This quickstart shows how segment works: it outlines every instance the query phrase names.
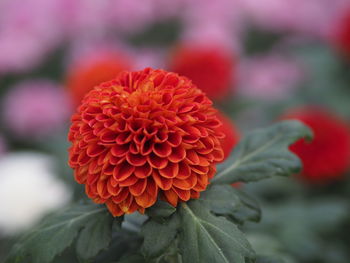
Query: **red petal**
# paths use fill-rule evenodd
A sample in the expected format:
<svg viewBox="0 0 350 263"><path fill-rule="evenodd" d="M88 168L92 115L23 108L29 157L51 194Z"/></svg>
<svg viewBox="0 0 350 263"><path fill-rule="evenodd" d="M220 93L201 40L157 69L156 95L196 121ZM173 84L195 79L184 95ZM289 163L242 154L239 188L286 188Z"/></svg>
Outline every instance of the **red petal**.
<svg viewBox="0 0 350 263"><path fill-rule="evenodd" d="M114 145L111 149L111 154L114 156L119 157L124 156L129 149L129 146L126 144L122 145Z"/></svg>
<svg viewBox="0 0 350 263"><path fill-rule="evenodd" d="M171 189L167 191L162 192L164 193L163 194L168 203L169 203L173 206L176 207L178 203L178 195L173 191L175 190Z"/></svg>
<svg viewBox="0 0 350 263"><path fill-rule="evenodd" d="M134 196L138 196L142 194L145 190L147 185L147 179L139 179L136 183L129 187L129 189L130 193Z"/></svg>
<svg viewBox="0 0 350 263"><path fill-rule="evenodd" d="M168 138L167 142L173 147L176 147L180 145L182 141L182 138L180 134L175 132L171 133L168 134Z"/></svg>
<svg viewBox="0 0 350 263"><path fill-rule="evenodd" d="M88 173L89 172L91 174L99 173L102 169L102 166L98 166L97 161L94 159L89 165Z"/></svg>
<svg viewBox="0 0 350 263"><path fill-rule="evenodd" d="M129 193L128 188L122 188L121 192L116 196L112 197L113 202L118 203L119 203L123 201L128 197Z"/></svg>
<svg viewBox="0 0 350 263"><path fill-rule="evenodd" d="M157 143L153 145L153 151L157 156L162 157L166 157L170 155L172 151L171 146L166 142L162 143Z"/></svg>
<svg viewBox="0 0 350 263"><path fill-rule="evenodd" d="M182 162L180 163L179 164L179 172L176 178L181 180L184 179L188 178L191 174L191 167L187 164L183 162Z"/></svg>
<svg viewBox="0 0 350 263"><path fill-rule="evenodd" d="M173 163L169 162L167 166L164 168L159 170L160 175L166 178L173 178L177 176L179 172L179 165L177 163Z"/></svg>
<svg viewBox="0 0 350 263"><path fill-rule="evenodd" d="M195 165L199 165L200 164L200 160L197 153L193 150L188 150L186 153L186 160L187 160L189 164Z"/></svg>
<svg viewBox="0 0 350 263"><path fill-rule="evenodd" d="M135 184L139 179L136 176L132 175L130 176L124 180L123 181L119 181L119 185L122 187L130 186Z"/></svg>
<svg viewBox="0 0 350 263"><path fill-rule="evenodd" d="M172 188L182 201L188 201L190 198L191 197L190 190L182 190L175 187Z"/></svg>
<svg viewBox="0 0 350 263"><path fill-rule="evenodd" d="M103 142L114 142L116 139L118 135L118 134L108 129L105 129L101 131L99 135L100 135L100 140Z"/></svg>
<svg viewBox="0 0 350 263"><path fill-rule="evenodd" d="M117 144L122 145L127 143L131 141L133 136L133 134L128 131L121 133L117 136L115 141L116 141Z"/></svg>
<svg viewBox="0 0 350 263"><path fill-rule="evenodd" d="M122 181L129 177L133 172L134 172L135 168L126 162L123 162L123 163L115 167L114 172L113 170L113 175L114 179L118 181Z"/></svg>
<svg viewBox="0 0 350 263"><path fill-rule="evenodd" d="M106 204L108 209L114 217L120 216L124 214L124 212L120 209L118 205L117 205L111 201L107 201Z"/></svg>
<svg viewBox="0 0 350 263"><path fill-rule="evenodd" d="M191 169L195 172L199 174L207 174L209 171L209 166L191 166Z"/></svg>
<svg viewBox="0 0 350 263"><path fill-rule="evenodd" d="M168 159L164 158L161 158L152 153L151 154L147 156L148 162L153 168L161 169L167 166L168 162Z"/></svg>
<svg viewBox="0 0 350 263"><path fill-rule="evenodd" d="M147 163L146 162L143 166L135 167L135 169L134 173L136 177L141 178L145 178L149 176L152 172L152 167Z"/></svg>
<svg viewBox="0 0 350 263"><path fill-rule="evenodd" d="M193 190L198 191L200 192L205 190L207 188L208 182L208 176L206 175L198 175L197 178L197 183L193 188Z"/></svg>
<svg viewBox="0 0 350 263"><path fill-rule="evenodd" d="M83 151L79 154L78 158L78 162L79 166L83 166L90 162L91 160L91 158Z"/></svg>
<svg viewBox="0 0 350 263"><path fill-rule="evenodd" d="M178 146L178 147L172 149L172 153L168 157L170 161L176 163L174 162L179 162L183 160L184 158L185 160L186 155L186 151L182 146Z"/></svg>
<svg viewBox="0 0 350 263"><path fill-rule="evenodd" d="M123 212L128 214L129 213L130 213L129 209L132 204L133 200L133 196L129 195L127 198L118 204L120 208Z"/></svg>
<svg viewBox="0 0 350 263"><path fill-rule="evenodd" d="M86 151L86 154L91 157L95 157L98 156L106 150L105 146L94 144L91 145L90 144Z"/></svg>
<svg viewBox="0 0 350 263"><path fill-rule="evenodd" d="M126 156L126 158L129 164L133 165L134 166L142 166L147 162L147 158L146 157L139 154L132 154L129 152Z"/></svg>
<svg viewBox="0 0 350 263"><path fill-rule="evenodd" d="M144 140L141 142L140 149L140 153L143 155L148 155L152 152L153 146L153 142L150 140Z"/></svg>
<svg viewBox="0 0 350 263"><path fill-rule="evenodd" d="M178 188L184 190L189 190L193 188L196 185L197 181L197 176L195 174L191 174L187 179L180 180L176 178L173 179L173 185Z"/></svg>
<svg viewBox="0 0 350 263"><path fill-rule="evenodd" d="M99 175L95 174L90 174L90 172L87 176L87 180L86 183L89 184L93 184L99 179Z"/></svg>
<svg viewBox="0 0 350 263"><path fill-rule="evenodd" d="M122 188L119 187L119 185L115 185L113 186L114 183L111 182L111 179L109 179L107 183L107 189L109 193L113 196L115 196L119 194L120 194L120 193L122 189Z"/></svg>
<svg viewBox="0 0 350 263"><path fill-rule="evenodd" d="M170 179L160 176L159 173L157 171L153 171L152 176L157 185L163 190L169 190L172 186L172 180L174 179Z"/></svg>

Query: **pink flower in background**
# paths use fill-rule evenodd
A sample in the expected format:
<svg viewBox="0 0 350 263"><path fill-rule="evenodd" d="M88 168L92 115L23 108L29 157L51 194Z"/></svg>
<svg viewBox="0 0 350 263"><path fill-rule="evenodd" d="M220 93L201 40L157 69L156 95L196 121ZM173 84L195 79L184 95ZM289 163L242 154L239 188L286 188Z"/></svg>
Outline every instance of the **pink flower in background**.
<svg viewBox="0 0 350 263"><path fill-rule="evenodd" d="M114 27L117 31L128 32L134 32L143 29L148 26L151 22L155 21L157 17L154 12L155 8L154 4L154 0L131 1L129 0L119 0L117 1L111 1L108 10L106 10L106 13L109 17L109 22L114 25Z"/></svg>
<svg viewBox="0 0 350 263"><path fill-rule="evenodd" d="M241 2L242 12L258 26L278 31L291 31L299 33L310 34L314 36L323 37L327 36L332 22L337 15L345 6L350 4L348 0L263 0L237 0Z"/></svg>
<svg viewBox="0 0 350 263"><path fill-rule="evenodd" d="M23 82L11 88L8 93L4 98L3 108L4 122L5 127L7 128L17 136L29 138L44 136L59 132L64 126L71 112L71 103L63 88L48 80L41 79Z"/></svg>
<svg viewBox="0 0 350 263"><path fill-rule="evenodd" d="M108 14L112 1L78 0L70 1L72 0L48 0L51 1L57 1L57 13L59 13L61 20L58 22L62 24L62 29L67 36L68 37L76 38L80 38L85 36L94 37L98 37L105 36L112 25L108 22Z"/></svg>
<svg viewBox="0 0 350 263"><path fill-rule="evenodd" d="M240 6L238 5L238 1L234 0L218 0L214 1L208 0L195 0L191 1L187 1L187 5L182 15L185 25L182 38L183 42L189 42L201 45L210 43L214 40L221 45L227 48L233 48L237 50L239 46L240 39L239 39L241 27L242 27L241 20Z"/></svg>
<svg viewBox="0 0 350 263"><path fill-rule="evenodd" d="M43 60L45 55L61 40L60 27L57 21L57 16L55 16L56 0L28 0L24 1L16 0L3 0L0 4L0 73L14 72L27 70L36 65Z"/></svg>
<svg viewBox="0 0 350 263"><path fill-rule="evenodd" d="M286 98L290 94L291 94L298 84L303 78L303 67L295 61L288 58L285 58L278 55L268 55L266 56L258 56L253 58L247 59L241 63L241 69L240 67L238 91L244 96L266 100L273 100Z"/></svg>
<svg viewBox="0 0 350 263"><path fill-rule="evenodd" d="M134 60L134 64L133 69L135 70L139 70L143 69L147 67L156 68L165 68L166 66L165 51L160 48L144 48L140 49L134 50L133 54Z"/></svg>

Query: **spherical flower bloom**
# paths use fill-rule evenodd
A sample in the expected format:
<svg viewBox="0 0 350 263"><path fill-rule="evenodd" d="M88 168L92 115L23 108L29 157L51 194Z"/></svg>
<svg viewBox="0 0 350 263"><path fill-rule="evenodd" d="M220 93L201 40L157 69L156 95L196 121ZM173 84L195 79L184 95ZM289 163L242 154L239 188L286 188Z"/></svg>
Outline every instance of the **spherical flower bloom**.
<svg viewBox="0 0 350 263"><path fill-rule="evenodd" d="M170 69L173 71L190 78L193 82L196 85L206 93L209 98L214 99L222 99L229 93L234 67L234 61L232 55L223 48L211 46L199 46L183 46L178 48L174 53L170 62Z"/></svg>
<svg viewBox="0 0 350 263"><path fill-rule="evenodd" d="M234 124L232 120L227 116L221 112L217 112L217 118L221 121L222 125L217 130L222 133L226 135L225 136L224 138L219 141L221 141L221 145L223 149L224 153L224 159L227 159L234 148L237 144L240 138L239 132L237 128Z"/></svg>
<svg viewBox="0 0 350 263"><path fill-rule="evenodd" d="M44 215L61 207L68 203L71 193L68 187L56 177L54 173L53 160L50 156L35 152L15 152L6 154L0 158L0 215L0 234L8 235L12 235L28 229L38 222Z"/></svg>
<svg viewBox="0 0 350 263"><path fill-rule="evenodd" d="M110 53L102 53L104 54L99 54L89 57L78 62L76 64L68 74L67 79L67 87L72 97L73 101L75 105L79 105L81 101L85 95L87 93L96 86L103 82L108 81L116 77L121 71L129 69L131 64L129 60L126 56L122 54Z"/></svg>
<svg viewBox="0 0 350 263"><path fill-rule="evenodd" d="M112 214L118 216L136 211L143 213L145 209L153 205L159 196L174 206L180 201L187 201L191 198L198 198L201 191L205 190L216 169L215 164L223 159L223 151L220 144L220 139L224 136L216 130L221 124L216 117L216 111L212 106L212 102L189 79L166 71L147 68L142 71L120 73L116 79L103 83L96 87L85 96L77 113L73 115L69 136L72 145L69 151L69 164L74 170L74 175L77 182L85 185L87 195L97 203L105 203Z"/></svg>
<svg viewBox="0 0 350 263"><path fill-rule="evenodd" d="M350 131L347 123L337 117L337 116L323 110L310 107L306 108L295 109L284 116L287 119L296 119L301 121L311 128L314 134L314 138L312 142L306 142L302 139L291 146L290 149L299 156L303 164L303 170L301 176L308 181L315 183L329 181L333 179L341 178L345 171L349 168L350 162Z"/></svg>
<svg viewBox="0 0 350 263"><path fill-rule="evenodd" d="M50 80L42 79L35 79L37 80L24 81L11 88L4 98L3 112L4 122L7 128L16 136L26 138L39 138L51 135L53 133L63 128L71 113L71 103L66 93L63 88Z"/></svg>

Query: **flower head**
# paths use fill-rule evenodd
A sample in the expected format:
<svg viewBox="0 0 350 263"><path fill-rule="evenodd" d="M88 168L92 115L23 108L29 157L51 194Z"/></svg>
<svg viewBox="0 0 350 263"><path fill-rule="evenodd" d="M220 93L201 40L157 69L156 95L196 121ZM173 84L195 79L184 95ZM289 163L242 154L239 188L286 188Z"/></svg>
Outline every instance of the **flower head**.
<svg viewBox="0 0 350 263"><path fill-rule="evenodd" d="M286 119L296 119L301 121L311 128L314 134L314 140L310 143L301 139L289 148L300 157L303 163L303 170L301 176L308 181L316 183L319 182L329 181L333 179L340 178L349 167L350 163L350 131L348 125L337 116L323 110L312 108L303 108L292 111L285 116Z"/></svg>
<svg viewBox="0 0 350 263"><path fill-rule="evenodd" d="M67 81L67 86L72 98L75 105L79 105L81 101L85 95L87 93L96 86L103 82L110 80L116 77L121 71L129 69L131 64L126 56L119 54L109 53L111 54L101 54L94 56L92 56L87 59L79 61L68 74Z"/></svg>
<svg viewBox="0 0 350 263"><path fill-rule="evenodd" d="M170 64L171 71L177 72L191 79L195 85L196 85L206 93L209 98L214 99L222 99L229 93L234 67L232 55L223 48L202 46L196 46L184 46L177 49L173 55Z"/></svg>
<svg viewBox="0 0 350 263"><path fill-rule="evenodd" d="M239 132L237 128L229 117L224 114L220 112L217 113L217 118L221 121L222 125L216 130L224 134L225 136L224 138L220 140L224 153L224 159L228 158L233 149L237 144L240 138Z"/></svg>
<svg viewBox="0 0 350 263"><path fill-rule="evenodd" d="M142 71L120 73L116 79L103 83L96 87L86 95L76 114L72 118L72 123L69 134L69 140L73 143L70 149L69 164L75 170L74 175L77 182L85 185L87 195L94 201L98 203L105 203L112 214L118 216L138 210L142 213L156 202L158 195L174 206L180 201L187 201L191 198L198 198L201 191L204 191L215 172L215 164L223 159L223 151L219 141L222 136L216 129L221 125L216 116L216 111L212 106L212 102L187 78L161 70L155 70L148 68Z"/></svg>

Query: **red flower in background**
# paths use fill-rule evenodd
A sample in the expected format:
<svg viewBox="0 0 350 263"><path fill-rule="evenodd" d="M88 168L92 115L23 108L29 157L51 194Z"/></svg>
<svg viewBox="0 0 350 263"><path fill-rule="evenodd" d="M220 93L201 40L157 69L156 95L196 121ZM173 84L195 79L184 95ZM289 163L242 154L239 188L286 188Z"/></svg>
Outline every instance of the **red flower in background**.
<svg viewBox="0 0 350 263"><path fill-rule="evenodd" d="M77 112L72 118L72 123L69 133L69 139L72 143L69 153L69 164L74 170L74 175L77 182L85 185L87 195L97 203L105 203L112 214L118 216L138 210L142 213L156 202L158 195L174 206L180 201L187 201L191 198L198 198L201 191L204 191L216 171L215 164L223 159L223 151L220 144L221 135L217 130L220 125L211 101L187 78L161 70L153 70L149 68L138 72L122 72L116 79L100 84L87 94Z"/></svg>
<svg viewBox="0 0 350 263"><path fill-rule="evenodd" d="M228 158L230 154L238 142L240 138L239 132L232 120L221 112L217 112L217 118L221 121L222 125L216 130L226 135L225 136L224 138L220 140L224 153L224 159Z"/></svg>
<svg viewBox="0 0 350 263"><path fill-rule="evenodd" d="M322 110L309 107L307 108L302 108L291 111L283 118L288 119L296 119L301 121L311 128L314 133L314 138L311 143L300 140L291 146L290 149L300 157L303 163L303 170L301 176L308 181L313 182L325 182L333 179L340 178L349 167L350 163L350 131L347 123L330 113Z"/></svg>
<svg viewBox="0 0 350 263"><path fill-rule="evenodd" d="M101 55L85 60L79 61L75 67L68 73L67 82L67 86L72 98L75 105L79 105L84 96L92 89L96 86L103 82L108 81L114 78L122 71L127 70L131 68L131 63L128 58L120 54L101 54Z"/></svg>
<svg viewBox="0 0 350 263"><path fill-rule="evenodd" d="M335 44L340 50L340 51L344 53L348 56L350 57L350 10L348 10L348 11L345 15L340 21L336 30L334 38Z"/></svg>
<svg viewBox="0 0 350 263"><path fill-rule="evenodd" d="M232 55L223 48L213 47L183 46L177 49L172 56L170 63L170 69L173 71L190 78L193 82L195 84L206 93L209 98L216 100L222 99L230 93L230 86L232 83L232 79L234 67L234 61Z"/></svg>

